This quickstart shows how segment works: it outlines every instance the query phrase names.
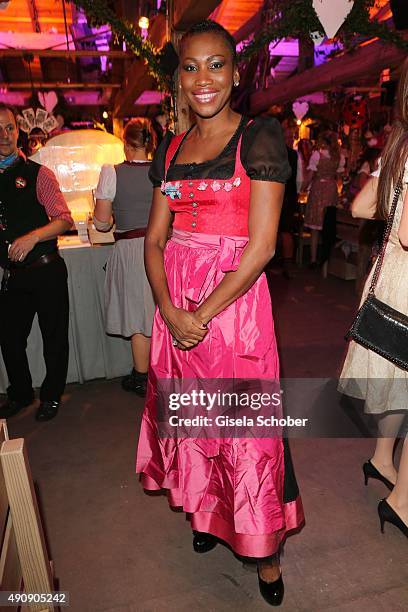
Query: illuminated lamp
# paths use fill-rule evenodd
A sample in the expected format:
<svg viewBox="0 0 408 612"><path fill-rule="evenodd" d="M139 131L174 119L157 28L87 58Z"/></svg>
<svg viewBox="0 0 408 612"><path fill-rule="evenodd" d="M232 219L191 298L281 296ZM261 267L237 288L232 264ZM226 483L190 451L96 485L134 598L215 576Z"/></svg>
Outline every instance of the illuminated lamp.
<svg viewBox="0 0 408 612"><path fill-rule="evenodd" d="M143 16L139 18L138 25L140 29L147 30L149 27L149 19L146 17Z"/></svg>

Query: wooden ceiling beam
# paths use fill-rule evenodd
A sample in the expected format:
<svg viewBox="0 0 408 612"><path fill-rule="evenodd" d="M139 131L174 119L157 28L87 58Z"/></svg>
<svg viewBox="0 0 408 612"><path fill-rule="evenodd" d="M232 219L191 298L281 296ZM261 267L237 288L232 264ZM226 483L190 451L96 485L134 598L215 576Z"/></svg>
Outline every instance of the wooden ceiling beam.
<svg viewBox="0 0 408 612"><path fill-rule="evenodd" d="M253 93L251 97L251 112L256 114L267 110L271 105L293 101L305 95L315 92L329 89L368 75L379 75L382 69L398 64L405 59L406 53L393 45L383 43L378 39L370 44L354 49L352 53L345 53L317 67L312 68L262 90Z"/></svg>
<svg viewBox="0 0 408 612"><path fill-rule="evenodd" d="M33 31L37 33L41 33L41 28L36 4L36 0L26 0L27 5L33 27Z"/></svg>
<svg viewBox="0 0 408 612"><path fill-rule="evenodd" d="M238 43L248 38L252 34L260 30L261 24L262 9L260 9L233 34L234 40Z"/></svg>
<svg viewBox="0 0 408 612"><path fill-rule="evenodd" d="M193 25L207 18L218 5L221 4L221 0L175 0L173 10L173 25L174 29L183 31L188 29Z"/></svg>
<svg viewBox="0 0 408 612"><path fill-rule="evenodd" d="M142 59L136 58L128 71L122 86L122 90L115 97L113 114L117 117L122 117L133 110L134 103L144 90L155 89L155 81L148 73L147 67ZM166 34L166 18L163 14L159 13L153 22L149 32L149 39L157 48L161 48L165 42Z"/></svg>
<svg viewBox="0 0 408 612"><path fill-rule="evenodd" d="M32 19L30 16L26 17L22 15L23 16L9 16L6 14L2 15L0 14L0 29L4 31L5 27L4 24L27 23L32 23ZM63 17L48 16L41 13L41 21L44 26L50 24L64 24L64 20ZM69 25L71 24L71 21L68 21Z"/></svg>
<svg viewBox="0 0 408 612"><path fill-rule="evenodd" d="M91 89L95 90L104 89L119 89L122 85L119 83L99 83L69 82L61 82L57 81L53 82L49 82L37 81L32 83L30 82L16 82L3 83L2 86L8 90L30 90L33 88L42 90L47 89Z"/></svg>
<svg viewBox="0 0 408 612"><path fill-rule="evenodd" d="M119 59L129 59L134 58L134 54L129 51L112 50L108 51L88 50L62 50L40 49L0 49L0 58L13 57L20 57L24 58L28 55L32 55L35 57L46 57L50 58L57 57L66 57L67 59L71 59L79 57L109 57Z"/></svg>

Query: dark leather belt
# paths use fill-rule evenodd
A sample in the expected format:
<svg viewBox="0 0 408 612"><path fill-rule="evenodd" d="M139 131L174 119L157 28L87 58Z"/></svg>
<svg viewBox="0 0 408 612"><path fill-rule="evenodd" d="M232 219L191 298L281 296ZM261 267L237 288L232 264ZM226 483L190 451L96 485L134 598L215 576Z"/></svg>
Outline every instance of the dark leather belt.
<svg viewBox="0 0 408 612"><path fill-rule="evenodd" d="M10 271L14 271L13 272L36 268L51 263L60 259L62 259L58 252L55 251L48 254L43 255L33 262L22 266L15 266L12 262L9 266Z"/></svg>
<svg viewBox="0 0 408 612"><path fill-rule="evenodd" d="M115 241L117 241L123 239L132 239L137 238L144 237L146 233L146 228L142 228L140 229L134 229L123 232L114 232L114 237Z"/></svg>

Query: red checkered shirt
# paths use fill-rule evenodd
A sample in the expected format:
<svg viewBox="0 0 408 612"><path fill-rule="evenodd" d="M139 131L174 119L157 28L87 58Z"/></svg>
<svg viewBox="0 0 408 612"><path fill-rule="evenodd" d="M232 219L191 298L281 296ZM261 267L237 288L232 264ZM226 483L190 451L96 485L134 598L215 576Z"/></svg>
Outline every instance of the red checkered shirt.
<svg viewBox="0 0 408 612"><path fill-rule="evenodd" d="M37 197L39 201L44 207L47 214L51 220L64 220L70 223L71 227L74 224L71 214L54 173L50 169L42 165L38 173L36 188Z"/></svg>

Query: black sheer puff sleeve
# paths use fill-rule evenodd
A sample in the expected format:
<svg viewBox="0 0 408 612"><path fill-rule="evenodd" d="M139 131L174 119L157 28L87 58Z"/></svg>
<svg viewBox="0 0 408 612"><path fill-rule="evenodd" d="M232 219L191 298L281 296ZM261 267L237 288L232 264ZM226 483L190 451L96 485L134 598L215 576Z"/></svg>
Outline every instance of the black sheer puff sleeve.
<svg viewBox="0 0 408 612"><path fill-rule="evenodd" d="M288 159L286 146L280 124L276 119L268 117L259 117L246 127L242 137L241 154L241 161L250 179L286 183L291 175L291 170Z"/></svg>
<svg viewBox="0 0 408 612"><path fill-rule="evenodd" d="M160 187L165 175L165 162L167 150L173 136L173 132L167 131L162 141L156 151L151 164L149 171L149 178L154 188L155 187Z"/></svg>

